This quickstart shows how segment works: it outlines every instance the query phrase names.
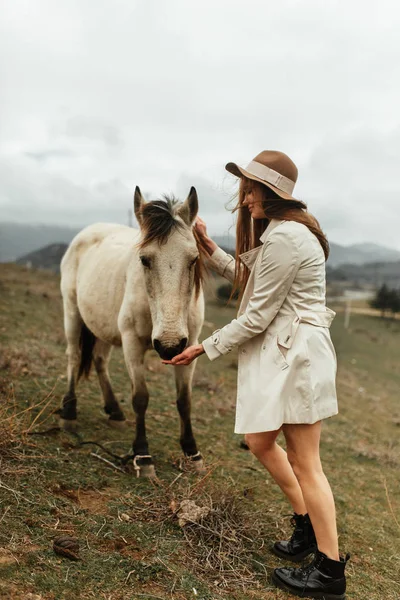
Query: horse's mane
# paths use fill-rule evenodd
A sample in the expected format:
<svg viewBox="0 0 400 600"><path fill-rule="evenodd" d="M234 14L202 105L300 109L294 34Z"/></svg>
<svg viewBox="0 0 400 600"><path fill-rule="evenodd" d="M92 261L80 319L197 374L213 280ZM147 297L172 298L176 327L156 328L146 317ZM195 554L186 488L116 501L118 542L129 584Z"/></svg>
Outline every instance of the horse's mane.
<svg viewBox="0 0 400 600"><path fill-rule="evenodd" d="M140 247L144 247L154 241L158 241L159 245L165 244L169 236L173 229L179 228L183 228L182 222L176 219L176 214L179 201L172 195L170 196L164 195L163 199L159 199L143 204L141 211L142 223L141 227L142 231L142 239L140 243Z"/></svg>
<svg viewBox="0 0 400 600"><path fill-rule="evenodd" d="M161 247L166 242L172 231L179 228L184 229L184 225L181 220L176 218L180 203L176 196L172 195L163 195L162 198L146 203L142 206L141 212L142 224L141 222L142 238L139 244L139 248L143 248L152 242L157 241ZM197 298L200 291L202 282L205 277L205 271L204 260L206 256L197 234L193 228L192 230L199 252L199 258L196 262L194 275L195 293Z"/></svg>

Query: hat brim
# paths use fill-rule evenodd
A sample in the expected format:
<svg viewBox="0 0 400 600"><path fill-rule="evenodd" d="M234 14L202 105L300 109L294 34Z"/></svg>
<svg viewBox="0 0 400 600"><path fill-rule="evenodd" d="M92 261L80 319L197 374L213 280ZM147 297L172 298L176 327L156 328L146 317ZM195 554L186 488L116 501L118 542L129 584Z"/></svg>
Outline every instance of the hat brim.
<svg viewBox="0 0 400 600"><path fill-rule="evenodd" d="M300 202L301 201L271 184L254 175L251 174L244 169L240 167L236 164L232 162L226 164L225 169L232 174L240 178L244 176L249 179L256 181L264 185L274 191L277 195L283 199L288 200L294 200Z"/></svg>

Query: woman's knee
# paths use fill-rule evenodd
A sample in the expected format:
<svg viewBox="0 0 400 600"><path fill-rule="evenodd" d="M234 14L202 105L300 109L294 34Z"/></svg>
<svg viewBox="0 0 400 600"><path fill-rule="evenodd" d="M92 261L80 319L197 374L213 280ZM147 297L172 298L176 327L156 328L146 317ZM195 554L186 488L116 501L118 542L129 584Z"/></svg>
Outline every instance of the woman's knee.
<svg viewBox="0 0 400 600"><path fill-rule="evenodd" d="M309 457L311 456L304 457L300 454L295 452L288 447L287 450L287 457L290 464L296 477L299 481L302 480L314 477L322 473L323 473L321 463L318 456Z"/></svg>
<svg viewBox="0 0 400 600"><path fill-rule="evenodd" d="M252 453L256 456L258 456L267 452L268 452L274 448L277 435L274 431L271 435L270 432L266 432L264 433L255 433L245 434L245 441L249 448Z"/></svg>

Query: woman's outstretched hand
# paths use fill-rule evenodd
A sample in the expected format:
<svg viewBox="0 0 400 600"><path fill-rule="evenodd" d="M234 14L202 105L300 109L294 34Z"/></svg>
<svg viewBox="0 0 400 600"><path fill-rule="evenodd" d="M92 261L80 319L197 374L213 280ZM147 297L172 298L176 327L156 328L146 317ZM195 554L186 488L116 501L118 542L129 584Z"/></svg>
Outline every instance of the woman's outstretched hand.
<svg viewBox="0 0 400 600"><path fill-rule="evenodd" d="M162 360L162 364L171 364L175 366L182 366L191 364L191 362L199 356L204 353L204 349L202 343L197 345L193 345L188 347L180 354L176 356L170 360Z"/></svg>

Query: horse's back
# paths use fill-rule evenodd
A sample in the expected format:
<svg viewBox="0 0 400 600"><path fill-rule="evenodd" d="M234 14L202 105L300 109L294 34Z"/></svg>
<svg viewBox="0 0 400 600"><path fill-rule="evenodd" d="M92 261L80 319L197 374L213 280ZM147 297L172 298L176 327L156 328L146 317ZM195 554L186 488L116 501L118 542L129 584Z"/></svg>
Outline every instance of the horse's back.
<svg viewBox="0 0 400 600"><path fill-rule="evenodd" d="M83 256L88 250L95 246L106 243L116 244L127 248L138 242L140 233L138 230L122 225L106 223L98 223L89 226L80 231L72 240L61 262L61 273L66 269L73 260Z"/></svg>
<svg viewBox="0 0 400 600"><path fill-rule="evenodd" d="M124 294L127 269L136 250L135 245L139 242L140 231L122 225L99 223L87 227L77 234L71 243L62 261L61 268L61 288L64 299L69 297L77 306L84 321L97 337L119 344L119 334L117 324L118 315Z"/></svg>

